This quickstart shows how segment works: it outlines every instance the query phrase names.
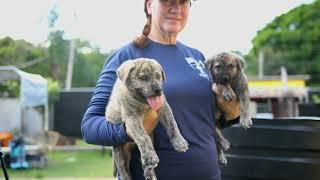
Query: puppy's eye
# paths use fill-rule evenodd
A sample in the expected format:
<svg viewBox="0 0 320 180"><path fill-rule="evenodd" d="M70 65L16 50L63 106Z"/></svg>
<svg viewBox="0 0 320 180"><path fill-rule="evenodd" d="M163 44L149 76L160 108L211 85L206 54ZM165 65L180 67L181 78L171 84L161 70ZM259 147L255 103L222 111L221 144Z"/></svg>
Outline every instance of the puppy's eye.
<svg viewBox="0 0 320 180"><path fill-rule="evenodd" d="M137 77L141 80L146 81L148 78L148 76L144 75L140 75Z"/></svg>
<svg viewBox="0 0 320 180"><path fill-rule="evenodd" d="M220 65L215 65L214 68L219 69L223 66Z"/></svg>
<svg viewBox="0 0 320 180"><path fill-rule="evenodd" d="M228 66L229 69L233 69L235 66L236 65L230 64Z"/></svg>
<svg viewBox="0 0 320 180"><path fill-rule="evenodd" d="M159 80L161 79L161 75L160 74L156 74L155 77L158 81Z"/></svg>

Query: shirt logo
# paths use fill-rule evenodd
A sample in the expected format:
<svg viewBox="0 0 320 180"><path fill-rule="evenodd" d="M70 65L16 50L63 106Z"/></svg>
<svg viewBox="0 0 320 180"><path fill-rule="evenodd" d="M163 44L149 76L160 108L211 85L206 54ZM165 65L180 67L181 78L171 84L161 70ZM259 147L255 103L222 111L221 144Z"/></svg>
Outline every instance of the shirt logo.
<svg viewBox="0 0 320 180"><path fill-rule="evenodd" d="M191 57L185 57L186 60L190 66L198 72L198 75L209 80L209 77L206 71L205 66L201 60L197 60Z"/></svg>

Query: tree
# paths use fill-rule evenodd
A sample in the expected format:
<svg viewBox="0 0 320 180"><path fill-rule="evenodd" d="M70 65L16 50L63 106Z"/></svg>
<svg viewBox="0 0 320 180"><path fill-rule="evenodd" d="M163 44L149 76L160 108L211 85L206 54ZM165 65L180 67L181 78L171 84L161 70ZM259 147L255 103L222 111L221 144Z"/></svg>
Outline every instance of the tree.
<svg viewBox="0 0 320 180"><path fill-rule="evenodd" d="M63 37L64 33L65 32L57 30L59 31L54 31L50 33L49 38L50 45L48 49L49 61L49 63L51 75L54 80L58 80L62 85L64 81L66 73L66 65L68 54L68 49L70 41L66 40Z"/></svg>
<svg viewBox="0 0 320 180"><path fill-rule="evenodd" d="M63 85L65 82L67 61L68 57L68 51L70 40L64 39L63 35L63 31L55 31L50 33L48 40L49 40L49 47L38 47L23 40L14 40L8 37L0 39L0 65L13 65L27 72L38 74L59 82L59 86L64 87ZM94 86L104 63L110 53L105 54L100 52L100 50L91 46L89 42L77 39L76 42L75 61L72 87L90 87ZM28 63L30 62L36 62L34 63Z"/></svg>
<svg viewBox="0 0 320 180"><path fill-rule="evenodd" d="M77 40L76 42L77 46L77 49L75 58L76 60L74 66L73 83L73 87L91 87L95 86L98 77L104 64L106 59L110 54L111 53L104 54L100 52L100 49L92 47L89 43L89 42Z"/></svg>
<svg viewBox="0 0 320 180"><path fill-rule="evenodd" d="M316 0L314 3L300 6L276 18L264 28L258 32L256 36L253 40L253 47L246 57L248 65L248 72L251 74L257 74L257 62L259 51L263 52L265 56L264 73L270 75L280 74L280 66L284 66L287 68L288 74L307 74L311 75L310 84L320 83L320 27L320 15L319 11L320 7L320 0Z"/></svg>
<svg viewBox="0 0 320 180"><path fill-rule="evenodd" d="M20 68L20 67L24 67L27 63L38 59L45 56L45 49L40 47L36 47L30 43L27 42L23 40L13 40L13 39L9 37L4 37L6 38L0 39L0 65L14 65Z"/></svg>

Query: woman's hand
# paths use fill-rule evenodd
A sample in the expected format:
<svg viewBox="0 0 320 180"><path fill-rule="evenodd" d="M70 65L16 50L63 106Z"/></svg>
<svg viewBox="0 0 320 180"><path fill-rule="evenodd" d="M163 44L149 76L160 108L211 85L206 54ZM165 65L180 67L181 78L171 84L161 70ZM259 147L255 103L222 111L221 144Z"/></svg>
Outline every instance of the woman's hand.
<svg viewBox="0 0 320 180"><path fill-rule="evenodd" d="M226 101L222 95L219 92L217 88L216 83L213 83L212 88L212 89L215 94L216 99L218 108L222 111L223 114L226 121L231 121L236 119L240 114L240 103L238 98L232 101Z"/></svg>

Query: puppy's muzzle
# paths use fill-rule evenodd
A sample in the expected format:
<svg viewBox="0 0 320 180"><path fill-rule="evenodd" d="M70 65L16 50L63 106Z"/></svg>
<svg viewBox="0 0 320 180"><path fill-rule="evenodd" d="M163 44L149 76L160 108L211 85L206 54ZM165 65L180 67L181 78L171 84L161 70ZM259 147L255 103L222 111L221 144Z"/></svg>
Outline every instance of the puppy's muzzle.
<svg viewBox="0 0 320 180"><path fill-rule="evenodd" d="M222 78L222 83L225 84L229 83L230 77L227 75L223 75Z"/></svg>
<svg viewBox="0 0 320 180"><path fill-rule="evenodd" d="M160 96L162 93L162 87L161 86L157 84L153 84L152 87L152 91L153 89L154 96Z"/></svg>

